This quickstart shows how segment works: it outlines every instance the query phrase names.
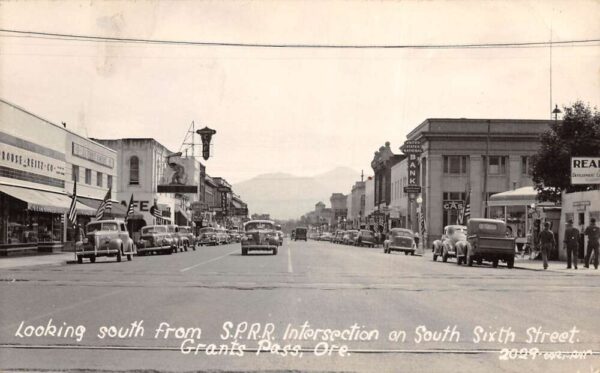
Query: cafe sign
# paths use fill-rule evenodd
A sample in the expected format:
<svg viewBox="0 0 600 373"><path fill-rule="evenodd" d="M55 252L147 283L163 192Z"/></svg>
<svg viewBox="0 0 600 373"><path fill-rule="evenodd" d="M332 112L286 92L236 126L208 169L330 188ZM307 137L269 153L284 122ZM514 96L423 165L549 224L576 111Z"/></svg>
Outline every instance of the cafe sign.
<svg viewBox="0 0 600 373"><path fill-rule="evenodd" d="M600 184L600 157L571 157L571 184L578 185Z"/></svg>

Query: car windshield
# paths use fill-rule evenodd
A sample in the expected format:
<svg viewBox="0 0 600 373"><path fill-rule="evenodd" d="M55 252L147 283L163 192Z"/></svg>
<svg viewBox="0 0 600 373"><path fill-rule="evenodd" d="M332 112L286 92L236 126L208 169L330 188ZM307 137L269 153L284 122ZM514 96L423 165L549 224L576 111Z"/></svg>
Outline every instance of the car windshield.
<svg viewBox="0 0 600 373"><path fill-rule="evenodd" d="M97 231L116 231L118 230L118 226L116 222L107 222L103 223L91 223L86 226L87 233L91 233Z"/></svg>
<svg viewBox="0 0 600 373"><path fill-rule="evenodd" d="M204 228L200 229L200 233L214 233L214 228L208 227L209 228Z"/></svg>
<svg viewBox="0 0 600 373"><path fill-rule="evenodd" d="M366 230L362 230L361 233L362 236L369 236L369 237L373 236L373 233L370 231Z"/></svg>
<svg viewBox="0 0 600 373"><path fill-rule="evenodd" d="M179 227L179 231L182 233L188 233L190 232L188 228L186 227Z"/></svg>
<svg viewBox="0 0 600 373"><path fill-rule="evenodd" d="M397 237L413 237L413 233L411 231L399 230L397 231L392 231L392 236Z"/></svg>
<svg viewBox="0 0 600 373"><path fill-rule="evenodd" d="M149 226L151 227L146 227L142 228L141 232L142 234L159 233L164 233L166 230L164 226Z"/></svg>
<svg viewBox="0 0 600 373"><path fill-rule="evenodd" d="M358 235L358 231L349 231L348 234L351 238L353 238L357 236Z"/></svg>
<svg viewBox="0 0 600 373"><path fill-rule="evenodd" d="M272 223L264 222L250 222L246 224L245 229L246 231L253 230L273 230L274 228L273 224Z"/></svg>
<svg viewBox="0 0 600 373"><path fill-rule="evenodd" d="M296 228L296 232L299 233L306 233L307 230L304 228Z"/></svg>

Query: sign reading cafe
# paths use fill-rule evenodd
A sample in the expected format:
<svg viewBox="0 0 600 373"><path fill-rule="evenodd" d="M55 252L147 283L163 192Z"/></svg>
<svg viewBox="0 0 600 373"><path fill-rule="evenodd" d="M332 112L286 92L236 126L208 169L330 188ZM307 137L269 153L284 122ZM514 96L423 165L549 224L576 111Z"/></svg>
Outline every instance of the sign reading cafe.
<svg viewBox="0 0 600 373"><path fill-rule="evenodd" d="M600 184L600 157L571 157L571 182L573 185L578 184Z"/></svg>

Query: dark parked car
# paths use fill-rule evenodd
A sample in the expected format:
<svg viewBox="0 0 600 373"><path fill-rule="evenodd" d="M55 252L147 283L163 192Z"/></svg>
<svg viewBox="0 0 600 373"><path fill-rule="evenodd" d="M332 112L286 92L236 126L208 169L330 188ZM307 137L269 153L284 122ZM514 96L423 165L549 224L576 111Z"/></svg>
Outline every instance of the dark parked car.
<svg viewBox="0 0 600 373"><path fill-rule="evenodd" d="M384 245L384 253L390 254L393 251L399 251L404 252L406 256L409 254L414 255L416 248L416 244L414 240L414 234L411 230L402 228L392 228L388 235L388 239L385 240Z"/></svg>
<svg viewBox="0 0 600 373"><path fill-rule="evenodd" d="M474 218L469 220L467 227L467 241L463 243L457 242L457 252L460 259L461 252L465 253L466 263L471 267L475 260L478 264L484 260L492 262L493 267L497 267L499 260L506 262L508 268L513 268L514 264L515 248L515 238L506 238L506 224L503 220Z"/></svg>
<svg viewBox="0 0 600 373"><path fill-rule="evenodd" d="M363 246L374 247L376 243L376 240L373 232L372 231L363 229L359 231L354 240L355 247L356 246Z"/></svg>
<svg viewBox="0 0 600 373"><path fill-rule="evenodd" d="M141 230L141 237L137 244L137 254L141 256L152 253L156 254L161 253L171 254L175 250L174 241L170 233L168 233L166 225L153 225L144 227Z"/></svg>
<svg viewBox="0 0 600 373"><path fill-rule="evenodd" d="M196 243L195 237L192 231L192 228L188 226L179 226L178 229L178 233L180 237L183 242L185 250L187 251L187 247L191 247L194 251L196 248L195 242Z"/></svg>

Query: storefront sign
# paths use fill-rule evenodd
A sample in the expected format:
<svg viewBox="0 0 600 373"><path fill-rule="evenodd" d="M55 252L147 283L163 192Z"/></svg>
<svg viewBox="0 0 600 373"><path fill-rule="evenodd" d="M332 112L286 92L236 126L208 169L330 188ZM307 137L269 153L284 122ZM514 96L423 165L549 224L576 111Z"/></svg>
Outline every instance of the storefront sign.
<svg viewBox="0 0 600 373"><path fill-rule="evenodd" d="M115 162L114 158L105 155L92 150L82 145L72 142L72 153L73 155L104 166L110 168L114 168L114 162Z"/></svg>
<svg viewBox="0 0 600 373"><path fill-rule="evenodd" d="M0 136L0 176L10 178L62 188L64 187L65 177L65 167L64 154L44 148L35 144L23 141L10 144L3 142ZM32 151L39 149L40 152Z"/></svg>
<svg viewBox="0 0 600 373"><path fill-rule="evenodd" d="M405 154L414 154L418 155L422 153L423 151L420 140L408 140L404 142L404 143L400 148L401 151Z"/></svg>
<svg viewBox="0 0 600 373"><path fill-rule="evenodd" d="M571 157L571 184L600 184L600 157Z"/></svg>
<svg viewBox="0 0 600 373"><path fill-rule="evenodd" d="M443 203L443 209L446 210L462 210L465 203L461 200L444 200Z"/></svg>

